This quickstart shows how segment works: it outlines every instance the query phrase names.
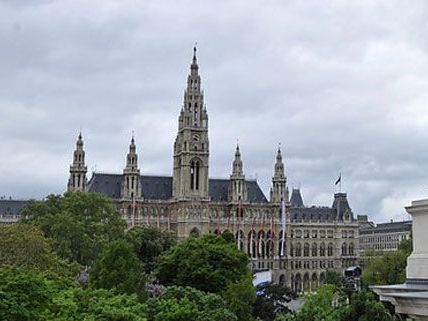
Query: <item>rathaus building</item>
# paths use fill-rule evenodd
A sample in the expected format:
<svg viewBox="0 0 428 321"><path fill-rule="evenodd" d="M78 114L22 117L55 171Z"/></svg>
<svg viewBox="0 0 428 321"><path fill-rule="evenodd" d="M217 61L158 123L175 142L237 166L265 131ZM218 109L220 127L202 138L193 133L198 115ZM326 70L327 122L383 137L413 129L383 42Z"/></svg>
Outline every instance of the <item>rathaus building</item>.
<svg viewBox="0 0 428 321"><path fill-rule="evenodd" d="M173 232L180 240L192 234L197 235L230 231L235 235L237 246L248 254L254 271L271 269L274 282L285 284L298 292L315 290L323 281L327 270L340 271L357 263L358 224L354 217L345 193L336 193L331 207L305 207L299 190L293 189L290 198L282 153L279 148L273 163L273 176L269 199L264 194L256 180L246 179L239 146L237 146L229 177L222 179L209 178L209 126L207 109L204 100L195 48L182 105L178 118L178 131L173 147L173 176L157 176L141 175L135 140L132 136L123 172L115 174L93 173L88 182L82 136L79 135L73 157L68 184L68 192L95 192L110 196L116 203L129 226L146 224Z"/></svg>

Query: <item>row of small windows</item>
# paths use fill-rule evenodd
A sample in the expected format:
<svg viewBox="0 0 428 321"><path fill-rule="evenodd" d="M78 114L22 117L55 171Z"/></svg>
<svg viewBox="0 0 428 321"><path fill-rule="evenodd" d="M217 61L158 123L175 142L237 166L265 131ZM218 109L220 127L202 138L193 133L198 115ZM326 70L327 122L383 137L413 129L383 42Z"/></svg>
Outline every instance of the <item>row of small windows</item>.
<svg viewBox="0 0 428 321"><path fill-rule="evenodd" d="M290 256L302 257L300 256L307 257L311 256L313 257L322 256L320 257L327 256L334 256L335 254L334 247L333 243L329 243L326 248L325 243L321 243L318 248L317 243L313 243L310 246L309 243L304 243L303 248L300 242L295 244L290 244ZM355 255L355 248L353 243L348 244L343 242L342 247L342 256L351 255Z"/></svg>
<svg viewBox="0 0 428 321"><path fill-rule="evenodd" d="M330 269L334 268L334 261L330 260L329 261L321 260L312 260L308 261L290 261L290 269L303 269L301 268L310 269L319 269L317 268L324 269L328 268Z"/></svg>
<svg viewBox="0 0 428 321"><path fill-rule="evenodd" d="M294 238L319 238L317 237L323 238L327 237L328 238L333 238L334 236L334 231L332 230L318 230L292 230L291 233L291 237ZM348 230L343 230L342 233L342 238L354 238L354 231L352 230L346 231Z"/></svg>

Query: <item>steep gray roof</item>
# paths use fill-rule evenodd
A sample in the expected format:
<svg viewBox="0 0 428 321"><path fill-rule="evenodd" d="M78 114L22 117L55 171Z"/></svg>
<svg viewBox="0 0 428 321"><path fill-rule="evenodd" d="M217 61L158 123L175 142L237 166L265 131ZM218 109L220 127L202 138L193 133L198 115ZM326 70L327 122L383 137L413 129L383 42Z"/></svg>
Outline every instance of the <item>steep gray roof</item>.
<svg viewBox="0 0 428 321"><path fill-rule="evenodd" d="M26 204L29 201L19 200L7 200L1 199L0 202L0 214L5 215L12 215L10 216L16 215L20 215L23 208Z"/></svg>
<svg viewBox="0 0 428 321"><path fill-rule="evenodd" d="M326 207L290 207L290 219L293 221L333 221L336 216L336 210L332 208Z"/></svg>
<svg viewBox="0 0 428 321"><path fill-rule="evenodd" d="M290 210L290 219L295 222L314 221L331 221L335 220L344 221L344 214L347 210L349 212L351 221L355 221L354 220L351 208L349 206L346 193L336 193L334 196L334 201L332 207L318 207L314 206L310 207L304 207L302 202L300 202L301 198L300 191L297 189L293 189L292 196L290 200L291 205Z"/></svg>
<svg viewBox="0 0 428 321"><path fill-rule="evenodd" d="M144 198L150 200L166 200L172 198L172 177L168 176L151 176L141 175L141 181L142 189ZM115 199L121 198L120 197L123 174L114 174L94 173L89 182L88 188L89 192L95 192L100 193ZM209 193L212 201L222 201L227 202L228 198L229 179L209 179ZM246 183L248 191L248 201L254 203L264 203L268 201L256 181L252 180L247 180Z"/></svg>
<svg viewBox="0 0 428 321"><path fill-rule="evenodd" d="M302 197L300 191L300 189L294 189L293 187L292 194L290 199L290 203L292 207L304 207L304 205Z"/></svg>
<svg viewBox="0 0 428 321"><path fill-rule="evenodd" d="M411 231L412 229L412 221L402 221L400 222L382 223L375 225L377 226L365 227L360 227L360 234L370 234L385 233L398 232Z"/></svg>

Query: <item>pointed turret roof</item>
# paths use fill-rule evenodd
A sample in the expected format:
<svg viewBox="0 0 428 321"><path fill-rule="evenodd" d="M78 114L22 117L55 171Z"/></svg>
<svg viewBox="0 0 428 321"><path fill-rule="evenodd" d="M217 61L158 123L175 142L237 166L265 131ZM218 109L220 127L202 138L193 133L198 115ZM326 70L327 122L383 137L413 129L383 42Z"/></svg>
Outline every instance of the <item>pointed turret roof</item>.
<svg viewBox="0 0 428 321"><path fill-rule="evenodd" d="M297 189L293 188L292 193L290 200L291 207L304 207L304 205L300 190L301 189Z"/></svg>

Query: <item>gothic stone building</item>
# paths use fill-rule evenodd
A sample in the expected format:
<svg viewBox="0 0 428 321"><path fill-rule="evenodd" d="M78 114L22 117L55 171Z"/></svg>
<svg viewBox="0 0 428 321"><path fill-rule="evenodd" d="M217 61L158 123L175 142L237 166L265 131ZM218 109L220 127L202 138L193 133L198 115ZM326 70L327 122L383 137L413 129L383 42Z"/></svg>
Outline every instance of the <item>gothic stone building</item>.
<svg viewBox="0 0 428 321"><path fill-rule="evenodd" d="M346 267L356 264L358 228L345 193L335 194L332 207L305 207L299 190L293 190L290 199L281 151L277 151L269 201L255 180L245 179L240 149L237 145L230 178L221 179L209 179L209 157L208 116L203 94L195 50L187 81L187 88L184 95L184 103L178 118L178 132L173 148L173 176L152 176L140 174L135 142L132 138L123 173L114 174L94 173L88 182L86 176L87 172L82 136L79 135L68 182L68 191L103 193L115 200L129 226L145 224L174 232L180 240L192 234L222 233L227 230L235 234L237 246L248 254L254 270L272 269L273 282L287 284L298 292L313 290L322 283L327 269L341 271ZM282 199L285 205L285 244L282 246Z"/></svg>

